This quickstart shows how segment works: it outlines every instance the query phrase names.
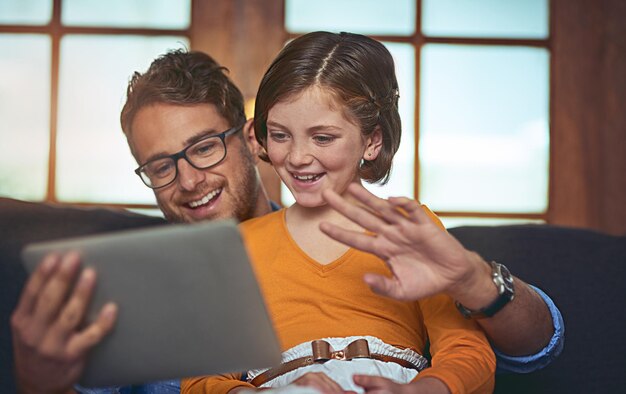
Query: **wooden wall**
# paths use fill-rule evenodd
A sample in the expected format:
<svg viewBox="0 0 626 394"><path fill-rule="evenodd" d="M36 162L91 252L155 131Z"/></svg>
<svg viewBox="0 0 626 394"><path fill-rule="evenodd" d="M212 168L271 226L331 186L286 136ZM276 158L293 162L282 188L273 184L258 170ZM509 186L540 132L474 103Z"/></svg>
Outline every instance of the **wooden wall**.
<svg viewBox="0 0 626 394"><path fill-rule="evenodd" d="M549 223L595 229L614 234L626 234L626 0L553 0L553 25L552 40L553 44L551 152L551 177L549 217Z"/></svg>
<svg viewBox="0 0 626 394"><path fill-rule="evenodd" d="M626 234L626 0L552 0L552 66L551 177L548 219L551 224L589 228L615 234ZM194 18L192 24L192 48L209 53L229 69L234 80L242 90L246 99L253 98L263 73L285 41L283 0L193 0ZM260 169L271 198L278 200L279 182L271 168L263 164Z"/></svg>
<svg viewBox="0 0 626 394"><path fill-rule="evenodd" d="M229 69L231 78L241 90L246 101L254 99L262 76L282 47L286 39L284 27L284 0L193 0L193 11L191 49L205 51L221 64ZM271 200L280 202L280 181L271 166L259 160L258 167ZM250 118L253 114L247 114Z"/></svg>

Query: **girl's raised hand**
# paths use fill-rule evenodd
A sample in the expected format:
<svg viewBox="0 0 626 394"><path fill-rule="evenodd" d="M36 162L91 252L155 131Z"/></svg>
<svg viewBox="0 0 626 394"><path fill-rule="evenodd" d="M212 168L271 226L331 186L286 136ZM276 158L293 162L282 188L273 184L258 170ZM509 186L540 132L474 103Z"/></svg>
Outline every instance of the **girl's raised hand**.
<svg viewBox="0 0 626 394"><path fill-rule="evenodd" d="M364 281L377 293L401 300L415 300L441 293L447 293L455 298L462 298L463 294L478 288L479 282L489 270L489 266L476 254L467 250L454 238L432 220L421 205L415 201L404 197L384 199L376 197L360 185L355 183L348 186L347 193L356 200L357 204L350 203L345 198L330 190L324 191L323 195L327 203L344 216L365 229L367 233L348 230L327 222L320 223L320 229L330 237L349 246L374 254L384 260L388 265L393 275L389 277L373 274L365 274Z"/></svg>

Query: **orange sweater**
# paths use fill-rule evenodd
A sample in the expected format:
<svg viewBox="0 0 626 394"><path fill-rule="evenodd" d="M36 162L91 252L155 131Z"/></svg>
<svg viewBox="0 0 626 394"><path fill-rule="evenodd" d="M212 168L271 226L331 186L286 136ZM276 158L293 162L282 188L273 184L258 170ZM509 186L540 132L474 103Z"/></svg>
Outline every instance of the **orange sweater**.
<svg viewBox="0 0 626 394"><path fill-rule="evenodd" d="M416 380L428 376L437 377L447 385L452 393L493 392L495 358L484 335L475 323L460 316L449 296L440 295L414 302L402 302L374 294L362 280L363 274L367 272L390 275L390 271L384 262L373 255L352 249L330 264L322 265L305 254L290 236L285 223L285 209L244 223L240 227L283 351L305 342L326 337L374 336L391 345L403 348L410 348L422 354L427 340L431 342L432 367L418 373ZM225 393L236 386L250 386L240 380L240 374L184 379L181 392L186 393Z"/></svg>

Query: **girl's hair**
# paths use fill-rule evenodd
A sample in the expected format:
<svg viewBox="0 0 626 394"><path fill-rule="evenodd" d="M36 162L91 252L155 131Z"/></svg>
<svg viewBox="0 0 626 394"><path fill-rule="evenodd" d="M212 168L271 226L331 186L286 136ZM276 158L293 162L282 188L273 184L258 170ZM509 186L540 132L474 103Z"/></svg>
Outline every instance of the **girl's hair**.
<svg viewBox="0 0 626 394"><path fill-rule="evenodd" d="M392 56L382 43L363 35L348 33L313 32L297 38L284 47L263 77L256 97L254 122L256 138L262 146L266 147L267 135L267 119L270 109L280 101L287 100L313 86L320 87L331 92L339 104L343 106L345 116L359 126L363 135L367 137L380 127L383 139L382 149L374 161L363 160L359 170L360 177L370 183L379 182L383 185L388 181L393 157L399 147L401 134L401 124L398 108L399 93ZM265 153L261 158L266 161L270 161Z"/></svg>

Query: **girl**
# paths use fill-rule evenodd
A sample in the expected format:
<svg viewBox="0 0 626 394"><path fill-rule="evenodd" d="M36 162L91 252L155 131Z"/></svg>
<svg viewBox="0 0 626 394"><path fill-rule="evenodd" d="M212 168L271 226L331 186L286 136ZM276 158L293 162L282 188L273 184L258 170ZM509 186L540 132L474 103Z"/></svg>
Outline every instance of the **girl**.
<svg viewBox="0 0 626 394"><path fill-rule="evenodd" d="M390 276L390 270L384 261L373 255L351 248L330 238L319 229L322 222L361 233L365 230L332 209L324 200L335 193L358 204L348 191L349 185L363 181L384 183L389 177L392 159L400 143L400 119L397 106L399 94L392 57L382 44L365 36L345 33L314 32L295 39L282 50L263 78L257 95L254 126L257 139L266 151L262 158L270 162L294 196L296 203L289 208L243 223L241 229L284 352L282 365L267 370L247 371L247 381L241 380L241 374L183 380L183 392L235 392L242 388L287 386L291 384L314 387L324 392L362 391L353 375L376 375L388 379L387 388L398 391L443 393L488 392L493 390L495 359L486 338L472 321L463 319L447 295L435 295L413 303L377 296L362 280L365 273ZM428 341L432 358L430 368L424 356ZM412 218L415 212L403 212Z"/></svg>

